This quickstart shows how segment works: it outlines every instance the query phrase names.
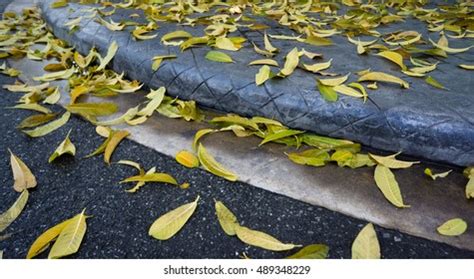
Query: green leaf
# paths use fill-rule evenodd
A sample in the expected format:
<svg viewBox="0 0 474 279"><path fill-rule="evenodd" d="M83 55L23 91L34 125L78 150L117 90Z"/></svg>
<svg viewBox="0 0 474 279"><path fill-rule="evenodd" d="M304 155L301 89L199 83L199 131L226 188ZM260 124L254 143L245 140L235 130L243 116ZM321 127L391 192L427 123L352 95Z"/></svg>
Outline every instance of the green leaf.
<svg viewBox="0 0 474 279"><path fill-rule="evenodd" d="M458 218L454 218L447 221L437 228L438 233L442 235L449 236L458 236L463 234L467 229L467 223L462 219Z"/></svg>
<svg viewBox="0 0 474 279"><path fill-rule="evenodd" d="M79 249L83 238L86 232L87 227L86 220L87 216L84 214L85 208L81 213L72 218L62 230L50 251L48 258L55 259L70 255L76 253Z"/></svg>
<svg viewBox="0 0 474 279"><path fill-rule="evenodd" d="M69 119L71 114L69 112L65 112L59 119L52 121L49 123L31 130L22 130L24 133L31 137L40 137L48 134L60 128L61 127L65 124L66 124Z"/></svg>
<svg viewBox="0 0 474 279"><path fill-rule="evenodd" d="M361 230L354 241L352 245L352 259L380 259L381 256L380 247L375 230L373 224L369 223Z"/></svg>
<svg viewBox="0 0 474 279"><path fill-rule="evenodd" d="M239 226L237 218L223 203L219 201L215 201L215 208L219 223L222 228L227 235L232 236L236 235L235 228L237 226Z"/></svg>
<svg viewBox="0 0 474 279"><path fill-rule="evenodd" d="M210 51L206 54L205 58L212 61L224 63L231 63L233 62L232 58L228 55L222 52L218 51Z"/></svg>
<svg viewBox="0 0 474 279"><path fill-rule="evenodd" d="M199 199L199 195L195 201L183 205L173 210L168 212L157 219L152 225L149 230L149 235L157 239L161 240L165 240L169 239L179 232L192 215L197 207Z"/></svg>
<svg viewBox="0 0 474 279"><path fill-rule="evenodd" d="M395 169L409 168L410 167L414 164L420 163L419 161L411 162L398 160L394 158L401 153L392 154L394 155L384 156L379 156L369 153L369 156L379 164L383 165L388 168Z"/></svg>
<svg viewBox="0 0 474 279"><path fill-rule="evenodd" d="M312 244L304 247L293 255L287 257L287 259L326 259L329 251L329 247L325 245L321 244Z"/></svg>
<svg viewBox="0 0 474 279"><path fill-rule="evenodd" d="M317 86L319 91L322 96L326 101L330 102L334 102L338 100L338 96L336 91L335 91L333 87L324 85L319 82L318 81Z"/></svg>
<svg viewBox="0 0 474 279"><path fill-rule="evenodd" d="M425 80L425 82L434 87L440 89L446 89L442 84L437 81L437 80L430 76L428 76Z"/></svg>
<svg viewBox="0 0 474 279"><path fill-rule="evenodd" d="M226 169L215 160L213 156L210 155L201 143L200 142L198 148L197 152L199 160L204 169L214 174L230 181L236 181L238 177L233 173L230 171Z"/></svg>
<svg viewBox="0 0 474 279"><path fill-rule="evenodd" d="M26 189L22 191L20 195L10 208L5 212L0 215L0 232L2 232L13 223L16 219L21 213L25 206L28 200L29 194L28 189L27 191Z"/></svg>
<svg viewBox="0 0 474 279"><path fill-rule="evenodd" d="M272 236L260 231L253 230L246 227L240 226L235 226L234 228L237 236L241 241L247 244L258 247L268 250L273 251L283 251L290 250L296 247L299 247L300 245L282 243L282 242Z"/></svg>
<svg viewBox="0 0 474 279"><path fill-rule="evenodd" d="M28 104L19 104L9 108L17 109L21 109L37 111L46 114L51 114L51 110L50 110L47 108L36 103L32 103Z"/></svg>
<svg viewBox="0 0 474 279"><path fill-rule="evenodd" d="M275 133L269 134L263 139L259 145L260 146L266 143L270 142L275 141L289 137L304 133L304 131L293 130L287 129L283 129L276 132Z"/></svg>
<svg viewBox="0 0 474 279"><path fill-rule="evenodd" d="M425 168L424 173L428 176L433 180L436 180L438 178L443 178L449 175L452 171L452 170L447 171L442 173L434 174L430 168Z"/></svg>
<svg viewBox="0 0 474 279"><path fill-rule="evenodd" d="M231 125L235 124L238 125L255 130L259 130L258 126L254 121L250 120L247 118L232 114L229 114L225 116L214 117L210 122L211 123L215 123L227 125Z"/></svg>
<svg viewBox="0 0 474 279"><path fill-rule="evenodd" d="M387 200L395 206L400 208L409 207L409 206L404 204L400 189L394 175L388 167L378 164L375 169L374 178L377 186L381 191Z"/></svg>
<svg viewBox="0 0 474 279"><path fill-rule="evenodd" d="M327 151L326 150L314 149L308 149L308 150L298 153L290 153L288 154L288 158L295 163L303 165L307 165L317 167L323 166L325 165L327 161L329 161L330 157Z"/></svg>
<svg viewBox="0 0 474 279"><path fill-rule="evenodd" d="M58 157L64 154L69 154L73 156L75 156L76 149L73 143L70 141L69 136L71 131L69 131L66 137L56 149L53 153L49 158L48 162L50 163L56 159Z"/></svg>

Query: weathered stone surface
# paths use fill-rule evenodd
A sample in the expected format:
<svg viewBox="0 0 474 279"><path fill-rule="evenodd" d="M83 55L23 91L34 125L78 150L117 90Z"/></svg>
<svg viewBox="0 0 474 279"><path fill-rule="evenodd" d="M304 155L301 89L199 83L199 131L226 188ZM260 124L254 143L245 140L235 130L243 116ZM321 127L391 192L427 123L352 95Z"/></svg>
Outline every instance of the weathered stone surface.
<svg viewBox="0 0 474 279"><path fill-rule="evenodd" d="M322 99L315 86L315 76L298 69L291 76L284 79L273 79L260 86L255 86L254 79L258 67L246 66L250 61L261 58L250 46L252 41L261 46L263 38L262 33L243 28L238 31L239 35L247 38L246 47L237 52L229 52L235 62L227 64L208 61L204 57L209 47L195 48L180 52L179 48L163 46L160 42L161 35L181 28L195 35L203 35L202 27L193 28L161 23L154 40L135 41L128 30L112 32L93 20L84 18L78 31L70 33L64 23L84 13L85 6L71 4L66 8L50 9L51 0L47 0L40 3L45 18L52 28L55 35L69 42L82 52L86 54L93 45L103 54L113 40L121 46L112 63L113 70L125 73L131 78L143 81L150 87L166 86L170 95L185 99L194 99L202 106L249 116L257 115L278 119L290 127L313 131L319 134L351 139L372 147L389 151L401 151L406 154L463 166L474 164L474 96L470 90L473 84L472 73L459 69L455 65L474 62L474 50L441 60L437 71L431 74L450 90L435 89L418 78L404 77L410 84L410 89L402 89L395 85L379 83L379 90L369 92L370 100L365 103L358 99L341 95L337 102L329 103ZM273 44L282 50L276 59L282 64L286 53L295 46L324 54L324 60L333 59L331 72L342 73L354 72L369 68L401 77L396 65L374 55L358 56L354 46L341 36L333 36L334 46L316 47L305 44L273 39ZM416 30L423 33L423 37L437 39L433 33L427 33L423 24L412 19L402 24L378 29L382 32L399 29ZM177 59L164 61L156 73L151 70L152 56L171 53L179 54ZM270 34L291 34L290 30L285 29L268 19L258 18L272 27ZM133 10L119 10L111 17L116 21L127 17ZM463 47L462 43L453 40L453 47ZM353 73L349 81L355 81L358 77Z"/></svg>

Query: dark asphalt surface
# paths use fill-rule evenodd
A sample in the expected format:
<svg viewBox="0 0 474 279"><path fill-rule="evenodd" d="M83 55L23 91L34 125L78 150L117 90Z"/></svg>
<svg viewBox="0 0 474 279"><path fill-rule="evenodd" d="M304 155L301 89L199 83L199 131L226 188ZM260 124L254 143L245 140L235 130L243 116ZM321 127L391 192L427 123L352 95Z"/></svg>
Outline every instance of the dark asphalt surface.
<svg viewBox="0 0 474 279"><path fill-rule="evenodd" d="M221 229L215 216L213 198L221 200L234 212L244 225L267 232L283 241L303 244L324 243L330 246L330 258L348 258L351 254L350 250L353 239L366 222L253 187L244 183L230 183L199 169L186 169L170 158L129 140L124 141L113 155L113 160L126 159L137 161L146 168L156 166L158 170L172 174L181 182L189 182L191 187L185 190L167 185L148 184L135 194L124 192L130 185L118 184L122 179L135 174L136 170L129 167L115 164L108 166L103 162L103 157L99 156L88 159L82 159L103 141L95 132L92 125L76 117L72 117L69 123L56 132L33 140L14 128L18 123L33 112L5 108L15 103L20 96L1 89L0 97L0 170L3 174L0 180L0 212L5 211L19 195L12 190L13 178L11 173L7 148L11 148L31 169L38 179L38 187L32 191L26 207L20 216L5 232L13 235L9 238L0 242L0 250L4 250L4 258L24 258L33 241L46 229L80 212L83 208L87 208L87 214L94 216L88 219L88 229L79 252L71 257L76 258L237 258L244 252L252 258L283 258L292 252L275 253L247 246L234 237L227 236ZM474 252L464 251L450 246L403 234L395 231L376 227L384 258L474 258ZM168 241L159 241L147 236L148 228L160 215L184 203L194 200L197 195L201 196L199 207L191 219L177 235ZM48 164L48 157L64 138L69 129L72 129L71 138L77 149L76 157L61 157L52 164ZM0 76L1 85L11 83L15 80ZM63 111L60 107L54 106L53 111Z"/></svg>
<svg viewBox="0 0 474 279"><path fill-rule="evenodd" d="M13 105L20 95L0 89L0 173L0 212L4 212L19 196L12 188L13 180L9 162L8 147L27 164L36 176L39 185L31 191L30 198L22 214L4 233L12 236L0 242L0 250L4 250L4 258L24 258L31 244L44 230L80 212L87 207L86 213L94 217L87 219L88 229L79 252L70 258L238 258L244 251L250 258L282 258L294 252L271 252L245 245L236 238L227 236L221 229L215 216L213 199L221 200L235 213L243 225L269 233L283 241L302 244L323 243L330 247L329 258L349 258L352 241L366 222L269 192L240 182L231 183L199 169L185 169L171 158L126 139L114 153L113 160L126 159L137 161L146 168L156 166L159 171L168 172L177 178L179 182L189 182L191 187L185 190L170 186L150 183L134 194L124 192L133 185L118 184L120 180L137 172L132 168L115 164L107 166L100 155L89 159L82 159L103 141L95 132L92 125L74 116L60 129L42 138L30 139L14 127L33 112L5 108ZM376 226L383 258L474 258L474 253ZM148 236L148 228L160 215L184 203L194 200L198 194L202 198L194 215L179 233L168 241L158 241ZM52 164L48 164L48 158L70 129L72 129L71 138L77 149L76 157L62 156ZM0 85L13 83L14 79L0 75ZM63 111L59 106L52 106L53 111ZM0 12L7 3L3 1L0 5ZM39 257L47 257L46 251Z"/></svg>

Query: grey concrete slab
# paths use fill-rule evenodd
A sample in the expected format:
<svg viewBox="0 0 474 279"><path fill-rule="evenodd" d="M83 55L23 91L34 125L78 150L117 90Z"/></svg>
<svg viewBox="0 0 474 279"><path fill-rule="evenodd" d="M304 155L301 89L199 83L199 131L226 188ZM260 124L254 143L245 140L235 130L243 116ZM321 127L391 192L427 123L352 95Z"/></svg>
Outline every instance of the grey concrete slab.
<svg viewBox="0 0 474 279"><path fill-rule="evenodd" d="M237 138L227 133L221 133L204 138L205 145L219 161L233 170L239 175L239 180L264 189L372 222L387 228L393 228L407 233L467 249L474 250L474 235L472 227L462 237L445 237L437 234L436 227L447 219L459 217L474 225L474 203L465 199L463 191L466 181L458 169L445 179L431 181L423 174L423 170L427 165L418 165L412 168L395 172L406 202L412 206L408 209L397 209L387 202L377 188L372 177L373 168L353 170L340 168L333 165L322 168L315 168L296 165L287 159L284 153L291 150L273 143L257 148L259 140L255 138ZM202 124L170 119L154 115L144 125L127 127L132 134L131 138L135 141L170 156L174 156L180 149L190 149L193 135L198 129L206 127ZM24 71L23 79L29 81L31 77L42 75L42 63L24 59L8 61L16 68ZM123 94L113 100L119 104L122 113L141 100L134 94ZM68 103L66 91L61 100L62 105ZM445 170L446 167L429 166L436 170Z"/></svg>

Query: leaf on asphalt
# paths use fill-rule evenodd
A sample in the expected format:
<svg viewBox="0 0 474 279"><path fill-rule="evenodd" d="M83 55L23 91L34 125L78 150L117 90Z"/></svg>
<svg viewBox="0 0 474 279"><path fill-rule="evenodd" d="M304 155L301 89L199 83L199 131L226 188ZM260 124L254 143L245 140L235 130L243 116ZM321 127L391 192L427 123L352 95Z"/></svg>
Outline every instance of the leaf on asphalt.
<svg viewBox="0 0 474 279"><path fill-rule="evenodd" d="M108 164L110 164L110 161L112 154L121 141L125 138L130 134L129 132L124 130L121 130L114 133L113 134L107 144L104 151L104 161Z"/></svg>
<svg viewBox="0 0 474 279"><path fill-rule="evenodd" d="M434 87L440 89L446 89L442 84L437 81L437 80L430 76L428 76L425 80L425 82Z"/></svg>
<svg viewBox="0 0 474 279"><path fill-rule="evenodd" d="M304 133L304 131L293 130L289 129L283 129L271 134L269 134L260 142L259 146L263 145L266 143L275 141L300 134Z"/></svg>
<svg viewBox="0 0 474 279"><path fill-rule="evenodd" d="M235 227L240 225L239 224L237 218L223 203L219 201L215 201L215 208L219 223L221 227L227 235L232 236L236 235L235 228Z"/></svg>
<svg viewBox="0 0 474 279"><path fill-rule="evenodd" d="M237 236L241 241L249 245L250 245L272 251L283 251L290 250L296 247L301 247L298 245L287 243L283 243L277 239L270 235L260 231L250 229L246 227L240 226L235 226L234 229Z"/></svg>
<svg viewBox="0 0 474 279"><path fill-rule="evenodd" d="M338 100L338 96L336 91L335 90L332 86L328 86L321 84L318 80L317 85L318 89L320 93L325 100L329 102L335 102Z"/></svg>
<svg viewBox="0 0 474 279"><path fill-rule="evenodd" d="M48 114L53 113L49 109L36 103L31 103L27 104L19 104L9 108L18 109L31 110L39 112L46 114Z"/></svg>
<svg viewBox="0 0 474 279"><path fill-rule="evenodd" d="M34 188L37 184L36 178L26 164L22 160L12 153L12 152L9 148L10 156L10 162L13 174L14 179L14 183L13 187L15 191L20 192L24 192L22 191L30 188Z"/></svg>
<svg viewBox="0 0 474 279"><path fill-rule="evenodd" d="M51 259L55 259L67 256L76 253L79 249L86 231L87 227L86 221L85 208L81 213L72 218L61 231L57 239L52 247L48 256Z"/></svg>
<svg viewBox="0 0 474 279"><path fill-rule="evenodd" d="M204 169L210 172L215 175L219 176L230 181L236 181L238 177L233 173L230 171L226 169L220 164L216 161L212 155L211 156L200 142L197 151L198 157L200 162Z"/></svg>
<svg viewBox="0 0 474 279"><path fill-rule="evenodd" d="M139 163L133 161L127 160L120 160L116 163L118 164L130 166L135 168L140 171L141 169L142 171L142 168Z"/></svg>
<svg viewBox="0 0 474 279"><path fill-rule="evenodd" d="M326 259L329 251L329 247L327 245L321 244L312 244L304 247L300 250L294 254L287 257L285 258L290 259Z"/></svg>
<svg viewBox="0 0 474 279"><path fill-rule="evenodd" d="M403 57L399 53L392 51L381 51L383 52L379 52L377 55L386 59L398 65L402 70L406 70L407 69L403 61Z"/></svg>
<svg viewBox="0 0 474 279"><path fill-rule="evenodd" d="M232 57L231 57L225 53L218 51L210 51L206 54L205 58L212 61L224 63L231 63L233 62Z"/></svg>
<svg viewBox="0 0 474 279"><path fill-rule="evenodd" d="M439 234L447 236L458 236L463 234L467 229L467 224L463 219L459 218L455 218L447 221L438 227L437 230Z"/></svg>
<svg viewBox="0 0 474 279"><path fill-rule="evenodd" d="M199 195L193 202L182 205L177 208L166 213L157 219L152 225L149 230L149 235L157 239L162 240L167 240L174 236L175 234L179 232L193 214L197 207L199 199Z"/></svg>
<svg viewBox="0 0 474 279"><path fill-rule="evenodd" d="M71 141L69 137L71 130L70 130L67 135L66 137L56 149L51 156L50 156L48 161L49 163L53 162L56 158L64 154L69 154L73 156L75 156L76 148L74 145Z"/></svg>
<svg viewBox="0 0 474 279"><path fill-rule="evenodd" d="M352 245L352 259L380 259L381 255L379 242L373 224L369 223L361 230L355 239Z"/></svg>
<svg viewBox="0 0 474 279"><path fill-rule="evenodd" d="M274 66L278 67L279 66L278 62L272 59L258 59L249 63L248 65L265 65Z"/></svg>
<svg viewBox="0 0 474 279"><path fill-rule="evenodd" d="M388 156L379 156L369 153L369 156L379 164L383 165L386 167L393 169L397 169L408 168L412 166L413 164L417 164L421 162L418 161L410 162L406 161L402 161L395 158L396 156L400 154L400 153L393 154Z"/></svg>
<svg viewBox="0 0 474 279"><path fill-rule="evenodd" d="M395 83L400 85L404 88L409 88L409 83L399 78L392 75L380 72L368 72L360 77L358 81L373 81L382 82Z"/></svg>
<svg viewBox="0 0 474 279"><path fill-rule="evenodd" d="M16 128L21 129L30 128L38 126L46 123L50 121L55 118L58 115L54 113L50 113L46 114L38 114L30 116L24 119L20 122Z"/></svg>
<svg viewBox="0 0 474 279"><path fill-rule="evenodd" d="M327 151L326 150L316 149L308 149L308 150L298 153L290 153L288 154L288 158L295 163L303 165L307 165L317 167L323 166L325 165L327 161L329 161L330 157Z"/></svg>
<svg viewBox="0 0 474 279"><path fill-rule="evenodd" d="M110 45L107 52L106 56L102 58L102 57L99 58L100 62L100 64L96 70L95 70L96 72L99 71L103 70L113 58L115 55L119 47L115 40Z"/></svg>
<svg viewBox="0 0 474 279"><path fill-rule="evenodd" d="M283 67L278 74L278 76L285 77L291 75L298 65L299 61L299 53L297 48L295 47L287 54L285 59L285 63Z"/></svg>
<svg viewBox="0 0 474 279"><path fill-rule="evenodd" d="M22 130L24 133L31 137L40 137L48 134L56 130L66 124L70 117L70 112L65 112L61 117L56 120L49 122L49 123L31 130Z"/></svg>
<svg viewBox="0 0 474 279"><path fill-rule="evenodd" d="M64 221L50 228L44 232L34 241L29 250L26 259L30 259L40 254L48 248L51 243L55 240L72 219L72 218Z"/></svg>
<svg viewBox="0 0 474 279"><path fill-rule="evenodd" d="M388 167L380 164L376 166L374 174L374 178L377 186L383 194L387 200L395 206L401 208L410 207L404 204L400 189L397 181L396 180L394 175Z"/></svg>
<svg viewBox="0 0 474 279"><path fill-rule="evenodd" d="M425 168L424 173L428 176L433 180L436 180L438 178L443 178L448 176L452 171L452 170L447 171L442 173L433 174L432 170L429 168Z"/></svg>
<svg viewBox="0 0 474 279"><path fill-rule="evenodd" d="M28 200L29 194L28 190L23 190L20 195L10 208L6 211L4 213L0 214L0 232L2 232L13 223L16 219L21 213L25 206Z"/></svg>
<svg viewBox="0 0 474 279"><path fill-rule="evenodd" d="M105 116L110 115L116 112L117 112L118 108L116 104L114 103L109 103L103 102L105 103L80 103L70 104L66 106L66 108L69 112L81 115L87 118L88 117Z"/></svg>
<svg viewBox="0 0 474 279"><path fill-rule="evenodd" d="M178 185L177 181L171 175L164 173L156 173L154 172L150 173L146 172L148 173L143 175L138 175L127 178L121 181L120 183L133 182L155 182L166 183L174 185Z"/></svg>
<svg viewBox="0 0 474 279"><path fill-rule="evenodd" d="M270 67L267 65L265 65L261 67L258 72L255 76L255 82L257 86L258 86L264 83L269 79L271 78L272 74Z"/></svg>
<svg viewBox="0 0 474 279"><path fill-rule="evenodd" d="M188 168L195 168L199 166L199 160L194 154L190 152L185 150L182 150L177 153L175 158L177 162L184 166Z"/></svg>

